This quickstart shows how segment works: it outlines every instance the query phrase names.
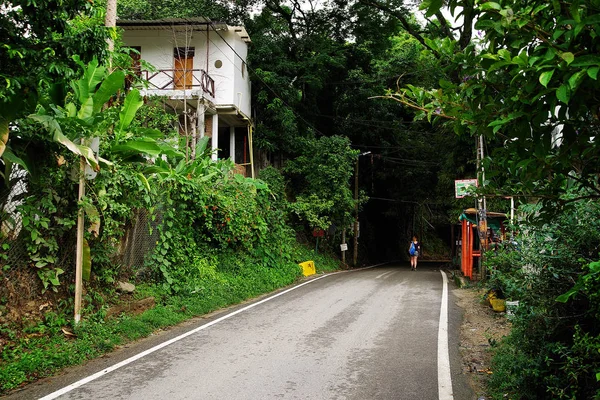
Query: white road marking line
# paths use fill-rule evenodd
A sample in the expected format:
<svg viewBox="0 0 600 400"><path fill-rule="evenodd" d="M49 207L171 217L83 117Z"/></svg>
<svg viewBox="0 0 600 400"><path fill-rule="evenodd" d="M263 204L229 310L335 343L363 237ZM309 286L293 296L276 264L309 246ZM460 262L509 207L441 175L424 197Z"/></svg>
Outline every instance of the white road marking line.
<svg viewBox="0 0 600 400"><path fill-rule="evenodd" d="M438 391L440 400L453 400L452 383L450 367L448 343L448 282L446 274L442 271L440 271L443 277L443 285L442 298L440 310L440 314L438 336Z"/></svg>
<svg viewBox="0 0 600 400"><path fill-rule="evenodd" d="M386 272L382 274L381 274L374 279L378 279L387 275L394 273L396 271L390 271Z"/></svg>
<svg viewBox="0 0 600 400"><path fill-rule="evenodd" d="M358 271L373 268L384 264L380 264L353 270L335 272L315 278L286 290L235 311L185 333L153 347L103 370L91 375L61 389L45 396L38 400L51 400L56 398L101 377L148 355L159 350L184 338L203 330L224 320L271 300L304 286L326 277L342 273Z"/></svg>

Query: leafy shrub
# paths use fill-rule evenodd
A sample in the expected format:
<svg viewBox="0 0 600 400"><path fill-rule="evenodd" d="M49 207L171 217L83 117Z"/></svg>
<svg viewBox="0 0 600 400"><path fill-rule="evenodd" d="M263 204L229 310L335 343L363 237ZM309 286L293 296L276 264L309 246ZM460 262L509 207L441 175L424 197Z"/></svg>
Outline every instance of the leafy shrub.
<svg viewBox="0 0 600 400"><path fill-rule="evenodd" d="M599 256L600 247L600 204L590 201L580 201L566 209L551 222L538 225L523 223L518 226L517 249L510 247L487 253L487 264L491 274L489 286L502 289L507 298L521 301L512 322L513 326L511 333L497 349L494 358L494 374L489 382L494 398L502 398L506 394L511 398L534 399L545 398L579 399L600 397L600 386L596 377L600 370L600 317L598 297L600 282L597 272L590 272L590 267ZM582 276L589 276L576 292L569 291ZM561 295L571 292L571 297L567 302L557 302ZM524 209L530 214L535 214L537 207L531 206Z"/></svg>

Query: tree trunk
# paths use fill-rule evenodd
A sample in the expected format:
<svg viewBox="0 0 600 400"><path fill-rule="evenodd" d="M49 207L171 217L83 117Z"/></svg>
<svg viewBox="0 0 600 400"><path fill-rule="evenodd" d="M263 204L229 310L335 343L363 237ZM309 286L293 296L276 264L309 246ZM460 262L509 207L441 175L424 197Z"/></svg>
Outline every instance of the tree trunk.
<svg viewBox="0 0 600 400"><path fill-rule="evenodd" d="M107 39L108 45L108 49L110 52L114 51L114 41L112 38L112 32L116 26L117 10L117 0L107 0L106 13L105 21L105 25L107 28L111 28L111 38Z"/></svg>

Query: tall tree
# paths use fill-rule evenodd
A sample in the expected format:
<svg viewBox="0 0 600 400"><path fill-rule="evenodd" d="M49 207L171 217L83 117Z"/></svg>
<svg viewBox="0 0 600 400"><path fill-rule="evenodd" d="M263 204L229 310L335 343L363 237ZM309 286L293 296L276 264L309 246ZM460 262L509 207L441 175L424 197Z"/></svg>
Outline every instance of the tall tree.
<svg viewBox="0 0 600 400"><path fill-rule="evenodd" d="M188 0L179 1L170 0L166 1L160 0L121 0L118 4L118 14L121 19L127 19L150 20L168 18L177 18L204 17L215 21L233 23L239 21L242 15L244 15L245 1L235 3L226 1Z"/></svg>

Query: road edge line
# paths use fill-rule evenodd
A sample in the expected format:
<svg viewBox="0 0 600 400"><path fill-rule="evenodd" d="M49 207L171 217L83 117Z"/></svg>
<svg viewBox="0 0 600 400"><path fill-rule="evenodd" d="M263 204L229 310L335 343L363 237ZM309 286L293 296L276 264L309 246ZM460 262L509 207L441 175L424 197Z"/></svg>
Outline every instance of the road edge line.
<svg viewBox="0 0 600 400"><path fill-rule="evenodd" d="M439 270L443 278L443 285L438 334L438 352L437 356L438 360L438 392L439 400L453 400L452 382L449 357L448 334L448 278L444 271Z"/></svg>

